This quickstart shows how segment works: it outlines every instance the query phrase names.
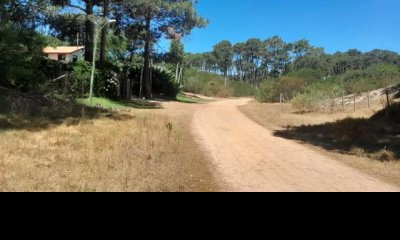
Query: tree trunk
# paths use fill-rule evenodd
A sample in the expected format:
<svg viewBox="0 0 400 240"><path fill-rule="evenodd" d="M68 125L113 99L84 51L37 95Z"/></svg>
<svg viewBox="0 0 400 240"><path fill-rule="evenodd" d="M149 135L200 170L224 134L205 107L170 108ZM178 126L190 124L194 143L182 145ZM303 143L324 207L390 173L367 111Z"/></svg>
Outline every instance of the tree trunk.
<svg viewBox="0 0 400 240"><path fill-rule="evenodd" d="M103 28L101 35L101 40L100 59L100 63L103 64L106 60L107 54L106 56L107 39L108 27L109 29L108 24ZM103 5L104 3L103 10L103 16L106 20L107 19L109 14L109 10L110 0L104 0Z"/></svg>
<svg viewBox="0 0 400 240"><path fill-rule="evenodd" d="M151 59L150 63L150 67L149 76L150 74L149 80L150 98L151 100L153 97L152 91L153 79L153 62Z"/></svg>
<svg viewBox="0 0 400 240"><path fill-rule="evenodd" d="M258 70L256 69L254 69L254 72L253 75L254 73L253 80L255 87L257 84L257 78Z"/></svg>
<svg viewBox="0 0 400 240"><path fill-rule="evenodd" d="M94 39L95 29L94 31L95 26L93 22L90 19L94 13L94 5L92 0L86 2L86 21L85 25L86 31L85 29L86 34L85 41L85 60L91 62L93 61L93 53Z"/></svg>
<svg viewBox="0 0 400 240"><path fill-rule="evenodd" d="M146 37L145 41L144 58L144 82L146 87L145 88L145 97L147 98L151 98L151 93L152 91L150 81L150 52L151 32L151 13L149 8L148 13L146 19Z"/></svg>
<svg viewBox="0 0 400 240"><path fill-rule="evenodd" d="M176 69L176 75L175 82L179 83L179 68L180 64L178 62Z"/></svg>
<svg viewBox="0 0 400 240"><path fill-rule="evenodd" d="M141 71L140 80L140 84L139 97L142 98L143 98L143 81L144 75L143 77L144 73L144 67L142 67Z"/></svg>
<svg viewBox="0 0 400 240"><path fill-rule="evenodd" d="M184 71L183 66L180 70L179 78L179 82L180 86L183 85L183 69Z"/></svg>
<svg viewBox="0 0 400 240"><path fill-rule="evenodd" d="M132 88L131 79L128 77L126 80L126 94L125 99L127 100L131 100L132 98Z"/></svg>
<svg viewBox="0 0 400 240"><path fill-rule="evenodd" d="M224 73L225 87L227 87L227 70L225 70Z"/></svg>

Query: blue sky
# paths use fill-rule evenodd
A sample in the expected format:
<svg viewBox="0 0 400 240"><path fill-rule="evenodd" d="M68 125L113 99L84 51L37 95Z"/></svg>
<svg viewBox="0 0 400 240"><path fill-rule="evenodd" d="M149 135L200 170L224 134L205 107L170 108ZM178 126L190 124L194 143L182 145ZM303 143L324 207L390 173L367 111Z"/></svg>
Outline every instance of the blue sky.
<svg viewBox="0 0 400 240"><path fill-rule="evenodd" d="M213 45L222 40L229 40L234 43L246 40L253 37L264 39L271 36L278 35L290 42L304 38L310 40L314 46L323 47L330 53L356 48L363 51L367 51L378 48L400 52L400 0L199 0L198 9L201 15L211 20L210 25L205 29L194 30L192 34L185 39L186 52L201 52L210 51ZM161 45L168 50L168 46L165 41Z"/></svg>

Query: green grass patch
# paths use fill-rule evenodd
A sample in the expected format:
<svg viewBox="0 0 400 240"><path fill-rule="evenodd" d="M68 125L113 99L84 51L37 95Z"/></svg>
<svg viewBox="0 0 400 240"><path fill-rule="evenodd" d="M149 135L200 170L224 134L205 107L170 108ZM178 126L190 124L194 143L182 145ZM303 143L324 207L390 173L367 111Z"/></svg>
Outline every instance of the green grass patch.
<svg viewBox="0 0 400 240"><path fill-rule="evenodd" d="M91 104L89 98L83 99L76 99L77 103L85 106L92 107L100 107L105 109L124 110L132 108L141 109L158 109L162 107L157 103L150 102L141 100L131 101L117 101L104 98L99 98L95 97L95 99L94 97Z"/></svg>
<svg viewBox="0 0 400 240"><path fill-rule="evenodd" d="M200 98L187 96L181 93L177 95L176 99L177 101L182 103L197 104L207 103L209 101Z"/></svg>

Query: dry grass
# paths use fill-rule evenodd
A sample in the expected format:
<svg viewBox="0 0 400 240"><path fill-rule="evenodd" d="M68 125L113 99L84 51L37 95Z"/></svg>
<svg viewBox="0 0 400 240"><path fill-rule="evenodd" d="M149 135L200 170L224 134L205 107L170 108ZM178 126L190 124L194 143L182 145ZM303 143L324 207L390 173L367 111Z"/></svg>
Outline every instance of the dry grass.
<svg viewBox="0 0 400 240"><path fill-rule="evenodd" d="M347 118L369 118L382 109L383 105L381 104L376 104L370 107L372 109L364 108L355 112L353 111L345 111L329 113L314 112L310 113L297 113L295 108L290 104L267 104L254 101L251 104L241 107L241 111L257 122L261 124L270 130L279 130L287 128L288 126L293 127L298 127L304 125L314 125L337 121Z"/></svg>
<svg viewBox="0 0 400 240"><path fill-rule="evenodd" d="M173 118L159 113L146 110L132 110L123 114L113 114L94 120L82 120L74 121L66 120L64 124L35 131L29 130L8 130L0 131L0 191L152 191L214 191L217 187L204 157L193 142L189 133L187 119L191 114L177 116Z"/></svg>
<svg viewBox="0 0 400 240"><path fill-rule="evenodd" d="M374 104L371 109L365 108L355 112L351 111L328 113L320 113L316 112L303 114L297 113L295 109L289 104L263 104L254 101L248 105L241 107L241 111L260 124L272 131L278 136L296 140L307 145L317 151L321 152L350 166L371 175L400 186L400 164L398 152L400 145L398 146L400 136L395 134L391 136L390 141L385 138L388 136L380 136L379 131L387 132L387 126L371 123L367 121L384 107L381 103ZM353 136L353 133L359 133L361 131L363 136ZM386 146L392 145L392 152ZM368 130L370 126L374 126L375 129ZM371 145L370 139L376 142ZM379 138L380 144L376 143Z"/></svg>

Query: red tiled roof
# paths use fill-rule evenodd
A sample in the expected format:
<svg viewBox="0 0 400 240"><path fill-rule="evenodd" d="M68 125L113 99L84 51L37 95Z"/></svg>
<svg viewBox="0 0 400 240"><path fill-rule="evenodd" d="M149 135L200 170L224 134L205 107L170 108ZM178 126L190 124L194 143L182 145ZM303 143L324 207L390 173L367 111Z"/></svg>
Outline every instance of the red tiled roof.
<svg viewBox="0 0 400 240"><path fill-rule="evenodd" d="M47 47L43 49L43 52L46 54L71 54L84 49L83 45L78 47Z"/></svg>

